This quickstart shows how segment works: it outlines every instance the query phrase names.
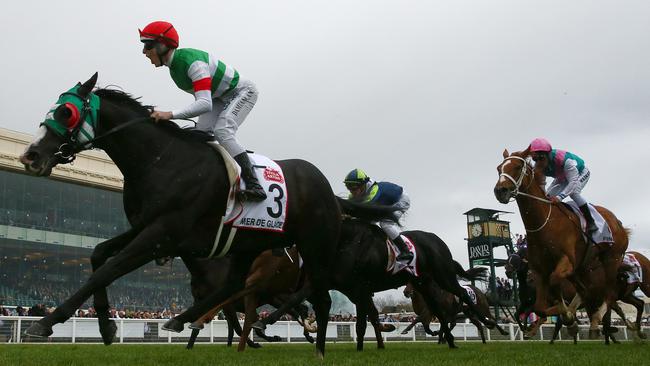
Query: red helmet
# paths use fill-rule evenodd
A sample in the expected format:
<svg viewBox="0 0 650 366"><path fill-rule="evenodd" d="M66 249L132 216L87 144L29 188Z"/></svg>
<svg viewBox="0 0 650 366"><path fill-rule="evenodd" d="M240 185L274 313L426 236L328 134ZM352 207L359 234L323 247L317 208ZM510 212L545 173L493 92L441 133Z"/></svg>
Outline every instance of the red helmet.
<svg viewBox="0 0 650 366"><path fill-rule="evenodd" d="M142 42L149 41L154 41L159 42L172 49L178 48L179 44L179 37L177 32L171 23L163 21L154 21L146 26L141 31L139 28L140 39Z"/></svg>

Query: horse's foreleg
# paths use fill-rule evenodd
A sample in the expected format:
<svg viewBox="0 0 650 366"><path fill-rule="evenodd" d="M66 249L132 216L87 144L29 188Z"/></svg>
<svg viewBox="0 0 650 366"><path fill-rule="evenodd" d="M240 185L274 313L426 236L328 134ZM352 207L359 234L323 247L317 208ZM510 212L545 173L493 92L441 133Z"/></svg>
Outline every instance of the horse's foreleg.
<svg viewBox="0 0 650 366"><path fill-rule="evenodd" d="M103 341L105 345L110 345L113 341L115 335L117 331L117 327L114 321L109 318L109 305L106 287L102 287L97 289L93 295L93 305L97 314L100 332ZM135 237L136 233L134 230L130 230L113 238L98 244L94 249L91 255L90 260L93 272L97 271L98 268L104 264L109 257L113 256L122 249Z"/></svg>
<svg viewBox="0 0 650 366"><path fill-rule="evenodd" d="M421 322L421 318L419 316L412 320L411 323L400 333L402 334L406 334L419 322Z"/></svg>
<svg viewBox="0 0 650 366"><path fill-rule="evenodd" d="M267 325L273 324L277 321L292 308L299 305L308 296L312 293L312 289L309 285L305 285L298 291L290 296L288 300L279 308L268 316L252 324L252 328L264 331Z"/></svg>
<svg viewBox="0 0 650 366"><path fill-rule="evenodd" d="M206 313L217 304L225 301L244 286L244 277L250 267L252 261L249 257L239 258L232 257L234 262L230 270L227 274L224 286L218 290L208 295L179 315L169 320L163 325L162 329L175 332L181 332L184 328L185 323L194 321Z"/></svg>
<svg viewBox="0 0 650 366"><path fill-rule="evenodd" d="M92 295L97 291L105 288L117 279L151 261L156 257L157 244L166 242L166 231L157 225L150 225L136 236L130 243L109 261L97 268L84 285L53 312L30 326L26 331L26 335L41 337L46 337L52 335L52 326L58 323L62 323L69 319L80 306Z"/></svg>
<svg viewBox="0 0 650 366"><path fill-rule="evenodd" d="M644 307L644 301L638 298L632 294L623 299L624 302L631 304L635 307L637 311L636 320L634 325L634 329L637 333L638 337L645 340L646 336L642 331L641 328L641 321L643 313ZM616 312L620 315L619 311ZM617 308L620 310L620 307ZM627 324L627 318L626 321Z"/></svg>

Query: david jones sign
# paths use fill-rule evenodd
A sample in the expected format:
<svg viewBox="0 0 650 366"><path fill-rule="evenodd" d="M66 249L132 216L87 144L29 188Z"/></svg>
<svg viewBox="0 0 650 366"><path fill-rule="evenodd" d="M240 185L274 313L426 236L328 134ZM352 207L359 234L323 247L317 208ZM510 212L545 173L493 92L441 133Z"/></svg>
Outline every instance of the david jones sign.
<svg viewBox="0 0 650 366"><path fill-rule="evenodd" d="M490 258L490 245L487 243L481 243L479 244L475 244L468 247L469 251L469 256L470 260L472 260L485 259Z"/></svg>

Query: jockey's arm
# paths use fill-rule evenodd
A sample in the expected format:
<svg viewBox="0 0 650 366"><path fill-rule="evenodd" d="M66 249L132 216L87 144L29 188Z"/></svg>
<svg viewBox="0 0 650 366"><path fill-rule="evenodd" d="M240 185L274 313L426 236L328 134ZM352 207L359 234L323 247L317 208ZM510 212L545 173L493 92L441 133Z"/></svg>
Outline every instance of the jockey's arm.
<svg viewBox="0 0 650 366"><path fill-rule="evenodd" d="M193 82L195 101L184 108L172 111L173 118L189 118L198 116L206 113L212 111L212 94L211 90L212 86L212 79L208 64L200 61L195 61L188 70L188 76Z"/></svg>
<svg viewBox="0 0 650 366"><path fill-rule="evenodd" d="M580 174L579 173L576 160L571 159L567 159L564 165L564 170L567 183L565 187L558 196L561 200L572 194L577 187L578 186Z"/></svg>

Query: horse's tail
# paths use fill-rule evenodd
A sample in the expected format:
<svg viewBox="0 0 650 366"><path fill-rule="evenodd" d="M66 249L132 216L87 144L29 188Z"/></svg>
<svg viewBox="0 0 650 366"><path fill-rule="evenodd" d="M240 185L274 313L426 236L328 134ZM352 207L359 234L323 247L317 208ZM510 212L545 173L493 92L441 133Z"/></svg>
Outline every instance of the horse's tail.
<svg viewBox="0 0 650 366"><path fill-rule="evenodd" d="M456 274L460 277L466 280L473 281L486 281L487 277L487 268L483 267L477 267L465 270L457 261L453 260Z"/></svg>
<svg viewBox="0 0 650 366"><path fill-rule="evenodd" d="M397 217L396 217L394 212L398 210L392 206L381 205L368 203L359 203L344 199L340 197L336 198L343 213L363 220L374 221L389 220L399 224Z"/></svg>

